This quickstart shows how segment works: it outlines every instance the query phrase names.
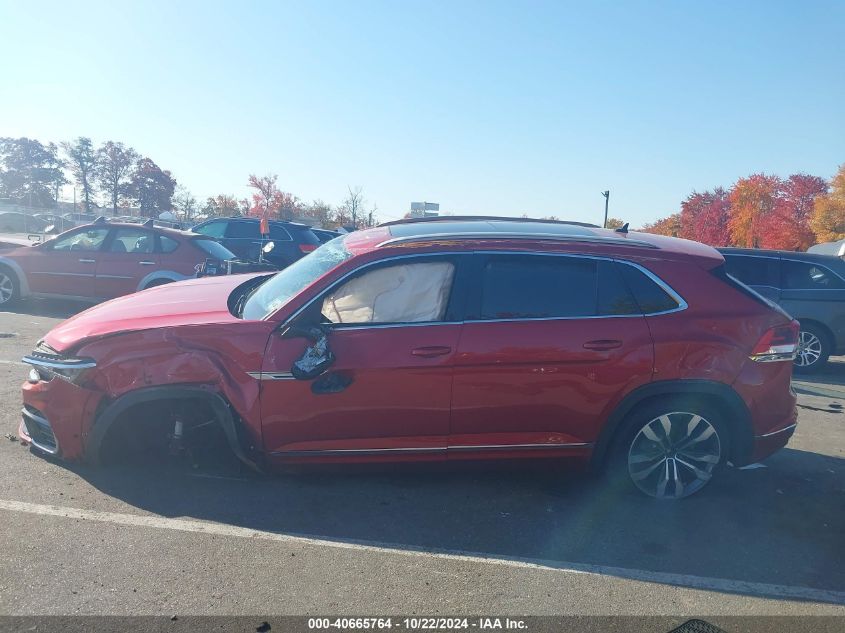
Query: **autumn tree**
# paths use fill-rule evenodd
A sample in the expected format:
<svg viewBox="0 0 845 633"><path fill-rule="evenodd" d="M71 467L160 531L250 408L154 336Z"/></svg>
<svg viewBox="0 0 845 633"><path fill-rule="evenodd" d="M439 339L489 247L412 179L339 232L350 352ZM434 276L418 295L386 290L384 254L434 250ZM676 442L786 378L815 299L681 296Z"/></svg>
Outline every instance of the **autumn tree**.
<svg viewBox="0 0 845 633"><path fill-rule="evenodd" d="M5 138L0 138L0 197L10 198L32 207L53 207L57 200L59 187L67 182L62 171L63 164L58 155L58 147L54 144L44 145L37 140L26 138Z"/></svg>
<svg viewBox="0 0 845 633"><path fill-rule="evenodd" d="M740 179L736 182L729 195L731 207L731 218L729 224L732 241L736 246L759 248L762 243L763 229L770 220L768 216L774 212L778 203L784 184L778 177L766 175L761 173Z"/></svg>
<svg viewBox="0 0 845 633"><path fill-rule="evenodd" d="M282 203L282 193L277 186L277 182L278 176L274 174L261 177L251 174L248 180L248 186L256 191L252 195L252 205L249 210L250 215L271 218L277 213Z"/></svg>
<svg viewBox="0 0 845 633"><path fill-rule="evenodd" d="M216 196L207 198L206 202L202 209L202 213L210 217L224 217L240 215L244 212L244 204L248 211L248 205L247 201L238 201L234 196L225 194L220 194Z"/></svg>
<svg viewBox="0 0 845 633"><path fill-rule="evenodd" d="M650 224L644 225L640 230L644 232L660 235L678 237L681 229L680 213L676 213Z"/></svg>
<svg viewBox="0 0 845 633"><path fill-rule="evenodd" d="M119 142L108 141L97 150L96 171L95 175L100 188L106 195L112 206L112 213L116 215L120 201L128 192L131 174L134 166L140 157L134 149Z"/></svg>
<svg viewBox="0 0 845 633"><path fill-rule="evenodd" d="M620 228L624 225L624 221L618 218L608 217L606 224L606 228L611 229L615 229Z"/></svg>
<svg viewBox="0 0 845 633"><path fill-rule="evenodd" d="M322 200L318 199L309 204L302 206L302 211L304 215L316 221L321 227L326 228L337 226L336 221L336 215L333 208Z"/></svg>
<svg viewBox="0 0 845 633"><path fill-rule="evenodd" d="M828 182L822 178L805 174L794 174L781 183L780 193L771 212L761 219L760 244L761 248L800 251L804 251L817 240L810 223L816 199L826 194L828 189Z"/></svg>
<svg viewBox="0 0 845 633"><path fill-rule="evenodd" d="M845 164L842 164L831 182L830 192L815 199L813 210L810 221L810 225L818 242L824 242L837 241L845 238Z"/></svg>
<svg viewBox="0 0 845 633"><path fill-rule="evenodd" d="M81 196L85 211L90 213L91 207L91 200L94 195L95 187L95 175L97 167L97 154L90 138L80 137L72 141L61 143L62 147L66 153L68 164L76 182L81 188Z"/></svg>
<svg viewBox="0 0 845 633"><path fill-rule="evenodd" d="M731 208L728 192L718 186L715 190L701 193L693 192L682 202L679 220L679 236L683 238L697 241L714 246L727 246L731 244L731 237L729 225Z"/></svg>
<svg viewBox="0 0 845 633"><path fill-rule="evenodd" d="M176 185L176 181L168 170L162 170L155 162L148 158L141 158L136 164L132 173L129 185L129 192L136 204L140 207L141 215L148 217L158 217L161 213L172 209L172 199Z"/></svg>

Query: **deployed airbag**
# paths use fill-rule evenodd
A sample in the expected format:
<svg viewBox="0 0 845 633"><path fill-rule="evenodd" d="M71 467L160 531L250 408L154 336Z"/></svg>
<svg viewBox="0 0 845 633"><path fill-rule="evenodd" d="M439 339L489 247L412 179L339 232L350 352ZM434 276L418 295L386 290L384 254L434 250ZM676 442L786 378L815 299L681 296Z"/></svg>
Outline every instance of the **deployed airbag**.
<svg viewBox="0 0 845 633"><path fill-rule="evenodd" d="M348 282L325 297L322 310L323 315L334 323L402 323L436 321L443 320L454 273L454 265L449 262L426 262L380 268L364 274Z"/></svg>

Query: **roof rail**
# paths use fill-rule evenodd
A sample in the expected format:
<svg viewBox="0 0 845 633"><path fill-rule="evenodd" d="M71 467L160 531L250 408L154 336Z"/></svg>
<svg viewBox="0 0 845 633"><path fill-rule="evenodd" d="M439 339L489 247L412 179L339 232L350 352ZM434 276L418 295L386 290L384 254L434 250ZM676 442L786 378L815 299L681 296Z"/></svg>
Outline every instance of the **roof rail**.
<svg viewBox="0 0 845 633"><path fill-rule="evenodd" d="M565 235L549 233L512 233L496 231L486 231L484 232L471 232L437 233L390 238L378 244L377 247L400 244L441 240L506 240L541 241L570 242L625 245L639 248L660 249L655 245L644 241L623 237L615 237L599 235Z"/></svg>
<svg viewBox="0 0 845 633"><path fill-rule="evenodd" d="M461 215L457 216L437 216L414 218L405 218L381 223L377 226L383 227L404 224L451 221L459 221L463 222L476 221L500 221L533 223L574 225L589 228L602 228L594 224L574 221L516 217L472 215Z"/></svg>
<svg viewBox="0 0 845 633"><path fill-rule="evenodd" d="M152 228L155 226L154 222L155 222L154 218L150 218L143 223L142 226L150 228Z"/></svg>
<svg viewBox="0 0 845 633"><path fill-rule="evenodd" d="M98 216L93 222L93 224L106 224L108 221L106 217L104 216Z"/></svg>

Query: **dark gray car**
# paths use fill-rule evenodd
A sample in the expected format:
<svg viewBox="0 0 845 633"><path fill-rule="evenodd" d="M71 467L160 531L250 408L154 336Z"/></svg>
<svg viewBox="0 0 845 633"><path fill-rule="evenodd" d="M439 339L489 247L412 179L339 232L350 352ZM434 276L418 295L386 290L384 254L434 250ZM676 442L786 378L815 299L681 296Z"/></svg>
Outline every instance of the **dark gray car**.
<svg viewBox="0 0 845 633"><path fill-rule="evenodd" d="M801 326L799 351L795 361L796 371L810 372L823 366L831 354L845 354L845 261L836 256L784 251L772 251L755 249L721 248L720 252L725 256L727 272L768 299L778 304L799 321Z"/></svg>

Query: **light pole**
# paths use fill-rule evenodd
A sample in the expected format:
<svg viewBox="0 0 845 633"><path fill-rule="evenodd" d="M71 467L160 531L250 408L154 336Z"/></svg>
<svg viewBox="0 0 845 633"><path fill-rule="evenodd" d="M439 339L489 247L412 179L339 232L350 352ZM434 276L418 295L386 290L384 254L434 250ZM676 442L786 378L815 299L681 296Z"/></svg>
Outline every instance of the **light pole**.
<svg viewBox="0 0 845 633"><path fill-rule="evenodd" d="M607 190L600 193L605 199L605 205L604 222L603 227L607 229L608 211L610 191Z"/></svg>

